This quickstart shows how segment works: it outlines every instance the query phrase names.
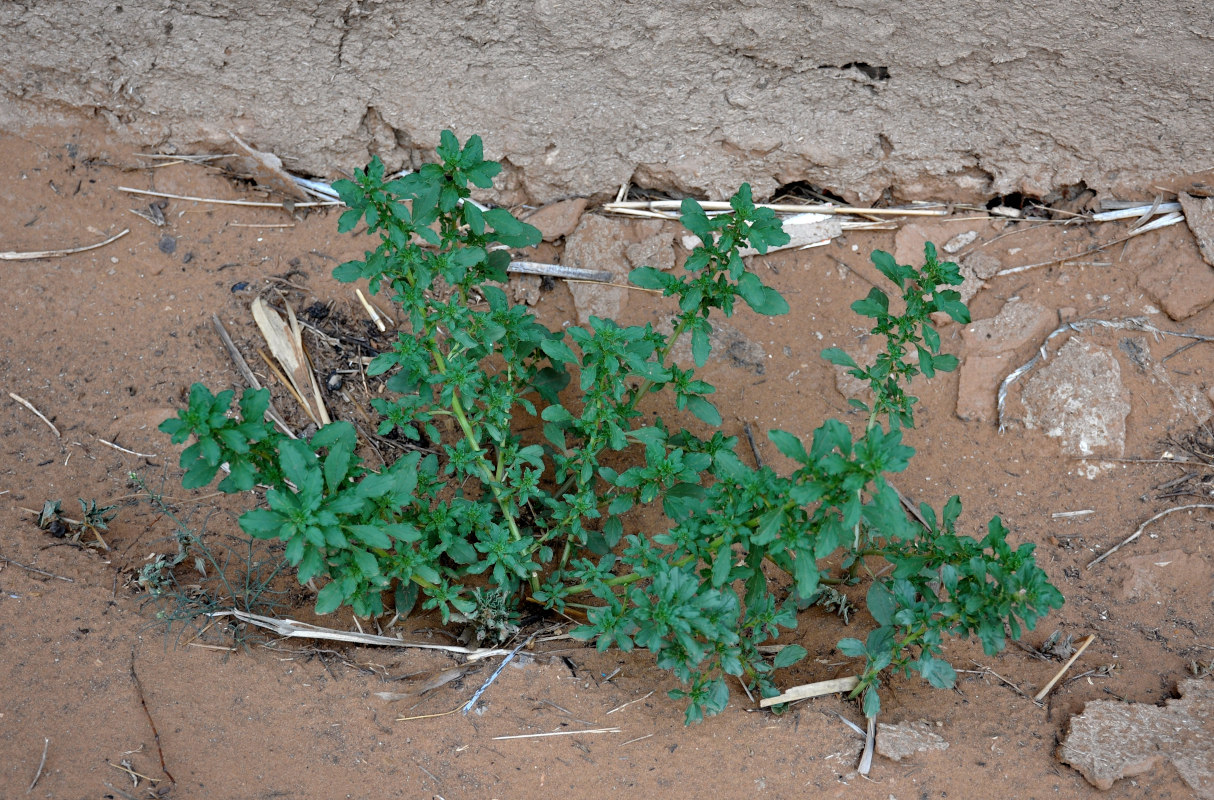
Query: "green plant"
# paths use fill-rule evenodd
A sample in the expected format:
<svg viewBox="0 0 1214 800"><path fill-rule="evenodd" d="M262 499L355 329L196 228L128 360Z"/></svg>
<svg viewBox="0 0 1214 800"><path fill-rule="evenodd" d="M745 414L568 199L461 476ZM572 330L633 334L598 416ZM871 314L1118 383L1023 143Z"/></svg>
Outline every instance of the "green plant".
<svg viewBox="0 0 1214 800"><path fill-rule="evenodd" d="M240 549L206 534L210 513L198 524L179 514L160 491L150 488L140 473L130 472L127 478L136 490L135 499L146 504L173 526L171 540L176 552L152 555L136 573L136 582L147 592L148 600L156 606L155 618L170 629L177 623L189 624L203 616L210 625L208 614L233 607L252 613L269 613L279 605L276 598L283 593L272 586L286 565L280 557L264 552L267 545L243 539ZM180 575L181 569L193 570L186 575Z"/></svg>
<svg viewBox="0 0 1214 800"><path fill-rule="evenodd" d="M710 398L715 388L695 375L709 357L713 314L733 315L739 300L761 315L785 314L789 305L740 258L746 245L762 253L789 240L772 211L755 207L746 184L730 200L731 213L710 216L691 198L682 202L682 224L701 240L679 273L639 267L630 280L678 301L671 333L592 317L588 326L553 332L491 282L504 280L509 248L538 244L539 232L500 209L481 210L467 200L472 186L488 188L500 167L484 159L478 136L463 145L445 131L434 162L403 178L386 180L379 160L334 186L347 206L338 225L344 233L364 222L379 246L334 271L340 281L364 279L403 308L410 330L370 363L368 375L386 375L391 396L375 400L382 435L395 431L431 452L411 452L377 474L359 460L354 426L333 422L305 441L285 439L262 420L268 394L245 391L239 418L226 415L233 395L192 387L189 407L161 427L176 442L197 439L181 456L187 486L207 485L224 461L232 469L219 488L236 492L267 484L266 506L243 514L240 527L255 538L281 539L301 581L328 577L316 600L319 614L347 604L359 615L381 614L384 592L394 592L397 612L406 613L418 601L448 617L504 619L478 590L486 583L513 606L525 598L552 609L586 614L574 635L605 647L647 647L683 684L670 695L687 699L689 723L726 707L728 674L773 697L772 671L803 658L805 649L791 644L768 662L758 646L797 625L797 607L819 600L842 610L838 585L854 583L872 562L887 561L894 569L871 583L867 606L879 625L864 642L844 638L839 649L866 662L859 687L867 715L877 713L879 676L888 670L917 671L935 686L950 686L955 675L940 651L945 636L977 634L991 653L1062 601L1024 545L1013 551L997 518L981 542L956 533L961 503L950 499L939 522L926 505L927 530L908 520L885 476L905 469L914 452L902 435L914 423L910 379L955 368L929 318L937 310L965 322L969 315L952 286L961 282L955 263L939 263L930 244L923 268L904 267L878 251L873 262L901 291L905 312L891 315L887 294L877 289L853 306L888 343L871 367L860 367L839 349L823 355L871 384L874 398L861 432L831 418L815 431L808 447L790 432L771 430L770 439L797 467L788 475L743 463ZM682 368L670 356L681 337L689 337L694 366ZM520 419L542 420L542 438L525 436ZM699 418L694 431L681 426L679 411Z"/></svg>

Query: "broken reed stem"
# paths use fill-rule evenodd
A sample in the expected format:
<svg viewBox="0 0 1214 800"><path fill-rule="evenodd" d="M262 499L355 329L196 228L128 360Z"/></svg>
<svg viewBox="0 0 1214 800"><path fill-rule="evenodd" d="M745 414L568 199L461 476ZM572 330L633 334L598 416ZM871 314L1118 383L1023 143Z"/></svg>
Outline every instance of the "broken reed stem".
<svg viewBox="0 0 1214 800"><path fill-rule="evenodd" d="M840 678L796 686L777 696L762 699L759 704L761 708L766 708L771 706L824 695L852 691L859 683L859 677L855 676Z"/></svg>
<svg viewBox="0 0 1214 800"><path fill-rule="evenodd" d="M928 209L866 208L825 204L755 204L755 208L767 208L778 213L808 213L865 215L880 216L947 216L949 212L946 208ZM660 201L631 201L607 203L602 208L606 211L648 210L652 211L677 210L681 209L681 200L662 200ZM733 207L726 201L704 201L699 204L704 211L730 211Z"/></svg>
<svg viewBox="0 0 1214 800"><path fill-rule="evenodd" d="M1053 688L1058 681L1075 662L1096 638L1094 634L1089 634L1080 644L1075 652L1039 693L1033 697L1034 701L1040 703L1043 699Z"/></svg>
<svg viewBox="0 0 1214 800"><path fill-rule="evenodd" d="M250 207L287 209L294 208L328 207L342 204L338 201L294 202L296 201L273 202L237 200L228 200L179 195L120 186L116 190L133 194L194 202Z"/></svg>
<svg viewBox="0 0 1214 800"><path fill-rule="evenodd" d="M378 311L369 303L360 290L356 288L355 292L359 301L380 332L386 332L387 327Z"/></svg>
<svg viewBox="0 0 1214 800"><path fill-rule="evenodd" d="M32 260L65 256L95 249L105 246L113 242L129 233L129 229L124 229L119 233L101 242L91 245L75 248L59 250L20 252L12 251L0 252L0 260Z"/></svg>
<svg viewBox="0 0 1214 800"><path fill-rule="evenodd" d="M492 737L495 740L521 739L586 734L621 733L621 729L613 727L611 728L588 729L572 731L558 731L545 733L514 735Z"/></svg>
<svg viewBox="0 0 1214 800"><path fill-rule="evenodd" d="M41 756L40 762L35 775L25 794L28 794L32 792L40 778L42 774L45 764L49 747L49 738L44 737L44 749Z"/></svg>
<svg viewBox="0 0 1214 800"><path fill-rule="evenodd" d="M474 706L476 702L489 687L497 678L506 666L521 650L530 645L535 638L536 634L533 634L513 649L503 660L467 703L461 707L464 714L467 714Z"/></svg>
<svg viewBox="0 0 1214 800"><path fill-rule="evenodd" d="M1178 511L1202 508L1207 509L1214 509L1214 504L1192 504L1170 508L1155 515L1141 524L1137 530L1121 542L1091 561L1086 565L1089 569L1104 560L1124 546L1136 540L1151 523L1171 513Z"/></svg>
<svg viewBox="0 0 1214 800"><path fill-rule="evenodd" d="M144 458L156 458L159 456L152 454L148 454L142 453L125 448L107 440L98 438L99 442L121 452Z"/></svg>
<svg viewBox="0 0 1214 800"><path fill-rule="evenodd" d="M28 401L15 393L9 392L9 397L25 407L32 412L48 426L53 431L57 438L61 438L60 432L54 424L44 415Z"/></svg>

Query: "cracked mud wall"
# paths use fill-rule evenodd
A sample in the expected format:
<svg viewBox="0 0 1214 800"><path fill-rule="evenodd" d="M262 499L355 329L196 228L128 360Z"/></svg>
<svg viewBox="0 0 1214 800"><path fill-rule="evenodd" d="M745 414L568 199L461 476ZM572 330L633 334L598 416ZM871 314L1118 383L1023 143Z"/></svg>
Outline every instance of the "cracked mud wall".
<svg viewBox="0 0 1214 800"><path fill-rule="evenodd" d="M441 128L484 135L488 154L506 163L506 193L533 202L607 193L629 178L640 186L721 196L748 180L762 197L786 182L807 181L854 200L938 198L973 200L1017 191L1039 197L1082 182L1094 190L1141 194L1156 179L1214 168L1214 15L1205 3L1146 0L1116 4L1049 4L1011 0L964 3L832 0L810 3L683 0L654 4L601 0L464 0L457 2L182 0L22 0L0 3L0 124L10 130L82 109L108 117L121 132L150 146L223 150L228 131L281 156L292 169L329 177L362 164L374 152L392 164L411 164L435 145Z"/></svg>

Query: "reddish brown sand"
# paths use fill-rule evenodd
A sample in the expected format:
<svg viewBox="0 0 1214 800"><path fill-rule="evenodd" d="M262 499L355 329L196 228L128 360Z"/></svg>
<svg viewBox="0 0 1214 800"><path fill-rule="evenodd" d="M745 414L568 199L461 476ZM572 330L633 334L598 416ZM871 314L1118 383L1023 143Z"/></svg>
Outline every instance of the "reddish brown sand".
<svg viewBox="0 0 1214 800"><path fill-rule="evenodd" d="M1026 639L1038 647L1051 631L1097 638L1069 674L1112 666L1111 674L1060 683L1041 708L1029 700L1059 667L1014 646L992 659L973 643L950 643L947 655L962 672L955 691L932 690L917 680L893 680L883 691L883 723L927 721L950 746L895 762L877 756L868 778L854 772L863 743L838 717L863 722L857 706L837 696L801 702L780 716L755 709L738 687L726 713L685 729L680 705L665 696L673 681L644 653L598 653L570 640L545 643L504 671L474 712L398 722L398 717L445 712L465 702L492 667L434 690L421 703L384 701L373 693L400 689L396 677L454 666L457 660L432 652L281 640L244 628L164 629L133 578L149 554L170 552L171 525L146 504L133 502L132 469L163 490L192 521L219 539L238 532L233 516L253 499L202 498L179 489L175 449L155 428L197 379L217 389L244 385L210 326L216 313L266 380L248 304L254 295L294 269L284 289L295 308L330 301L351 320L364 319L351 290L328 277L336 262L362 253L366 241L336 234L336 212L298 213L170 200L162 229L129 212L149 202L116 190L123 185L201 197L263 199L227 177L190 164L155 168L94 125L0 136L0 251L28 251L86 246L129 227L131 233L107 247L63 258L0 262L4 309L0 317L0 556L63 579L0 562L0 798L25 797L49 738L35 798L147 797L150 785L175 798L545 798L653 797L1074 798L1101 795L1054 755L1069 718L1093 699L1163 702L1196 663L1214 659L1208 516L1172 514L1100 566L1084 566L1159 510L1202 498L1157 499L1153 487L1181 474L1169 465L1115 462L1092 478L1041 431L957 420L955 374L921 387L919 426L908 438L920 453L898 488L939 508L951 493L963 495L965 531L979 535L989 516L1001 514L1015 542L1030 541L1068 603ZM817 355L825 345L854 346L861 322L846 307L870 288L848 265L863 265L872 249L894 247L891 232L854 232L826 247L756 261L794 309L775 321L740 313L731 323L768 354L763 374L722 360L708 365L730 433L779 427L806 435L827 415L847 414L831 370ZM994 280L972 303L975 319L991 317L1014 295L1085 316L1112 318L1144 313L1138 274L1196 256L1192 237L1182 224L1081 260ZM1121 362L1131 400L1125 456L1159 458L1166 438L1198 427L1159 379ZM986 230L981 241L1008 266L1046 261L1115 237L1123 228L1019 224ZM865 632L872 621L861 612L850 623L814 608L783 641L804 644L811 657L777 675L783 687L851 674L856 665L833 650L834 641ZM59 498L68 517L79 517L77 497L120 506L103 551L72 546L38 529L27 510ZM1193 792L1166 763L1103 794L1115 798L1192 797ZM1164 363L1174 383L1208 388L1211 345L1201 343ZM280 614L353 631L348 612L316 619L306 591L294 588ZM559 284L536 308L551 326L575 317L570 294ZM661 308L649 294L632 293L624 313L629 321L657 320ZM447 644L432 618L398 624L408 639ZM1214 310L1178 322L1152 316L1158 326L1214 334ZM502 740L494 737L613 727L619 732ZM1185 342L1143 339L1157 362ZM59 428L60 437L7 393L28 399ZM299 412L276 386L276 403L298 424ZM1124 332L1091 336L1116 352ZM944 329L945 349L959 350L956 325ZM759 435L763 457L779 464L777 452ZM1089 509L1089 516L1055 519L1053 513ZM129 455L101 443L103 439L154 458ZM135 787L122 762L144 777Z"/></svg>

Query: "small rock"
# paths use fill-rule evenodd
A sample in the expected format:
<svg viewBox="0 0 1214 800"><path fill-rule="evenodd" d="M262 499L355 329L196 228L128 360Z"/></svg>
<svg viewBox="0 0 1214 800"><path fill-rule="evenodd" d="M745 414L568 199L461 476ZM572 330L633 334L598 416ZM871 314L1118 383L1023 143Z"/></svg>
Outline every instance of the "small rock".
<svg viewBox="0 0 1214 800"><path fill-rule="evenodd" d="M1102 790L1109 790L1117 779L1145 773L1162 761L1170 761L1183 779L1202 800L1214 800L1214 683L1189 678L1179 685L1180 699L1168 700L1163 708L1150 704L1104 700L1089 702L1082 713L1072 718L1069 732L1059 748L1059 758L1081 772L1091 784Z"/></svg>
<svg viewBox="0 0 1214 800"><path fill-rule="evenodd" d="M574 198L546 205L528 214L522 220L540 229L544 241L551 242L570 235L576 228L589 202L584 198Z"/></svg>
<svg viewBox="0 0 1214 800"><path fill-rule="evenodd" d="M163 253L167 255L171 255L175 253L177 248L177 239L169 234L164 234L158 242L158 249Z"/></svg>
<svg viewBox="0 0 1214 800"><path fill-rule="evenodd" d="M941 220L910 223L900 228L895 235L894 256L897 263L918 266L923 264L925 243L931 240L936 246L938 251L944 250L943 242L951 243L961 236L972 234L975 241L983 232L993 229L972 221ZM955 251L937 252L941 261L947 260L947 254Z"/></svg>
<svg viewBox="0 0 1214 800"><path fill-rule="evenodd" d="M1055 325L1055 314L1037 303L1015 300L1007 302L997 316L972 323L962 330L962 364L960 368L956 412L960 419L987 422L996 419L996 399L998 387L1010 372L1026 362Z"/></svg>
<svg viewBox="0 0 1214 800"><path fill-rule="evenodd" d="M1126 418L1130 411L1129 394L1121 380L1120 366L1112 351L1073 336L1050 361L1030 378L1023 392L1022 399L1026 410L1025 427L1043 429L1048 436L1061 438L1064 453L1081 457L1105 454L1120 456L1124 451Z"/></svg>
<svg viewBox="0 0 1214 800"><path fill-rule="evenodd" d="M1202 256L1207 264L1214 268L1214 198L1206 198L1198 199L1184 193L1180 193L1179 198L1187 225L1197 240Z"/></svg>
<svg viewBox="0 0 1214 800"><path fill-rule="evenodd" d="M1150 250L1146 256L1147 262L1139 275L1138 284L1171 319L1179 321L1194 315L1214 301L1214 270L1202 257L1202 253L1192 241L1182 239L1169 246ZM1192 222L1199 229L1202 223Z"/></svg>
<svg viewBox="0 0 1214 800"><path fill-rule="evenodd" d="M950 255L956 253L966 246L975 241L978 235L977 231L971 230L956 235L943 245L943 250Z"/></svg>
<svg viewBox="0 0 1214 800"><path fill-rule="evenodd" d="M934 750L946 750L950 744L931 729L931 724L924 722L892 724L878 723L875 748L877 753L895 761L899 761L918 752Z"/></svg>
<svg viewBox="0 0 1214 800"><path fill-rule="evenodd" d="M532 306L540 301L542 277L537 275L513 275L510 281L511 296L514 302Z"/></svg>
<svg viewBox="0 0 1214 800"><path fill-rule="evenodd" d="M611 272L613 283L625 284L632 267L626 254L629 247L653 238L664 238L665 223L658 221L626 222L592 214L583 215L577 227L567 238L563 262L570 267ZM618 318L627 290L601 283L583 282L570 282L569 285L581 324L588 324L590 316L614 319Z"/></svg>
<svg viewBox="0 0 1214 800"><path fill-rule="evenodd" d="M672 269L675 265L675 255L670 236L659 234L629 245L625 249L625 257L632 267L651 266L658 269L665 270Z"/></svg>

